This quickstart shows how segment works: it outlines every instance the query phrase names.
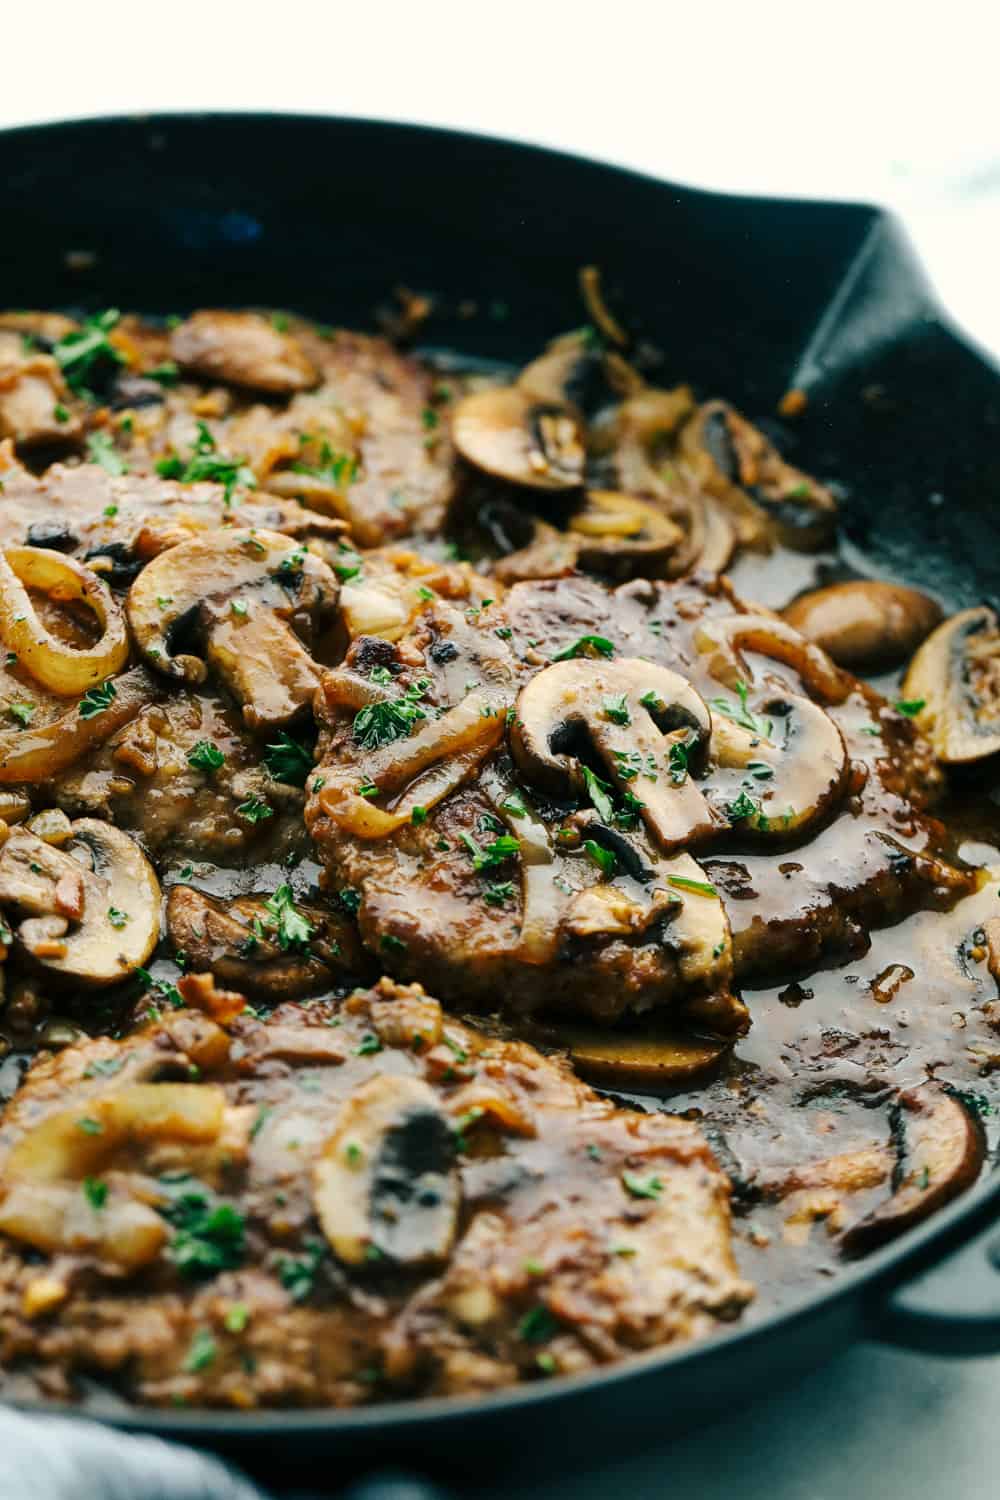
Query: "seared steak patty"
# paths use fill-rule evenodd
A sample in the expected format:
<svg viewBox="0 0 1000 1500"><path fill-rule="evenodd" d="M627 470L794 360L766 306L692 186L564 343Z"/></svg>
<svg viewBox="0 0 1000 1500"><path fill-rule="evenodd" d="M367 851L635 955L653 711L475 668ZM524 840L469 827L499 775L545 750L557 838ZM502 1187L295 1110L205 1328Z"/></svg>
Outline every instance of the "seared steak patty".
<svg viewBox="0 0 1000 1500"><path fill-rule="evenodd" d="M717 584L635 582L612 591L582 578L519 584L502 600L463 610L431 600L411 632L393 647L362 636L323 684L319 773L309 780L306 819L328 868L329 888L357 890L362 936L387 968L405 978L424 975L447 1001L499 1001L516 1010L563 1009L609 1018L662 1005L686 1010L722 1030L739 1029L744 1014L731 994L731 978L792 971L865 944L867 929L972 889L973 881L937 856L938 826L922 811L939 782L928 748L908 720L777 620L756 614Z"/></svg>
<svg viewBox="0 0 1000 1500"><path fill-rule="evenodd" d="M339 1004L283 1005L263 1025L207 979L189 979L183 991L212 1015L181 1009L148 1023L124 1041L96 1040L38 1060L0 1123L0 1355L10 1391L70 1395L76 1375L99 1372L147 1403L227 1406L356 1404L398 1394L472 1392L606 1363L629 1351L704 1337L745 1305L751 1292L736 1272L729 1245L729 1186L695 1124L617 1108L525 1043L495 1041L447 1018L422 989L384 982Z"/></svg>

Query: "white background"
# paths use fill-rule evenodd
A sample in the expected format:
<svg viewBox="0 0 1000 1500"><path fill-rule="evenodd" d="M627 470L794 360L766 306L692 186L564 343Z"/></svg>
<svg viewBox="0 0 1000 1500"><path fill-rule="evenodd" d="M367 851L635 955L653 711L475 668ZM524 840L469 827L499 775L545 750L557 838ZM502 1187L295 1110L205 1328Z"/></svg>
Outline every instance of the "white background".
<svg viewBox="0 0 1000 1500"><path fill-rule="evenodd" d="M415 3L194 3L64 4L6 0L0 31L0 125L87 114L193 108L298 110L426 121L553 144L683 181L737 191L870 199L901 211L945 303L967 332L1000 354L1000 0L761 4L698 0L685 4L608 0L606 4L419 0ZM619 1454L615 1470L538 1489L526 1475L521 1497L683 1494L689 1500L828 1500L936 1496L983 1500L1000 1489L996 1362L954 1364L860 1348L769 1406L657 1454ZM0 242L17 227L4 222L0 197ZM335 181L337 161L316 164ZM572 1433L563 1435L571 1461Z"/></svg>
<svg viewBox="0 0 1000 1500"><path fill-rule="evenodd" d="M74 115L190 108L269 108L419 120L551 143L683 181L738 191L863 198L893 204L903 212L939 291L956 318L979 340L1000 353L1000 3L996 0L839 0L835 3L670 0L412 0L407 5L367 0L270 0L69 4L61 0L9 0L1 9L0 125ZM337 163L320 166L335 178Z"/></svg>

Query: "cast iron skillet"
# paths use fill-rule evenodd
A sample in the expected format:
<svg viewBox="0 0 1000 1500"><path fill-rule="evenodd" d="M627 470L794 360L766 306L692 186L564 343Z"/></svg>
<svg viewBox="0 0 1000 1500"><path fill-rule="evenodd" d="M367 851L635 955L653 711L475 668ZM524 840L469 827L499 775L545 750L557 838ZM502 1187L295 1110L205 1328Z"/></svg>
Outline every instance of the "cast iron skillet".
<svg viewBox="0 0 1000 1500"><path fill-rule="evenodd" d="M714 196L544 150L431 129L324 118L205 115L74 122L0 133L0 173L4 194L0 297L5 306L110 305L164 313L200 305L284 305L326 322L364 324L397 283L439 293L434 343L470 354L520 362L549 336L581 322L574 275L581 262L597 262L668 355L665 378L690 379L703 394L724 394L756 416L770 412L789 385L809 391L809 411L796 428L803 467L844 481L846 537L866 554L874 572L929 586L955 607L995 599L1000 582L994 516L1000 480L1000 386L996 371L948 330L894 221L870 207ZM106 1410L108 1422L225 1448L259 1469L271 1450L286 1481L294 1461L336 1456L336 1470L393 1454L443 1465L474 1453L480 1469L529 1445L565 1467L628 1440L657 1437L721 1412L864 1335L947 1353L1000 1351L1000 1184L987 1179L958 1203L789 1310L691 1349L652 1354L585 1377L529 1385L483 1399L407 1403L353 1411L236 1414ZM478 316L460 315L463 300L477 304Z"/></svg>

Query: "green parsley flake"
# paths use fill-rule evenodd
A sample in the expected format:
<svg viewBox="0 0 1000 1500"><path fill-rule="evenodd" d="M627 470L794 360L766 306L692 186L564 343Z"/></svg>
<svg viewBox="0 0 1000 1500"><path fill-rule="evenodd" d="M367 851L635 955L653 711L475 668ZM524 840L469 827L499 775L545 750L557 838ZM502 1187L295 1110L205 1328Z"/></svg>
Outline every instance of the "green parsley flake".
<svg viewBox="0 0 1000 1500"><path fill-rule="evenodd" d="M913 700L898 700L893 703L893 707L900 713L906 717L913 718L917 716L922 712L926 705L926 700L922 699L917 699Z"/></svg>
<svg viewBox="0 0 1000 1500"><path fill-rule="evenodd" d="M602 701L605 715L612 723L625 726L631 725L631 717L628 706L627 694L622 694L618 696L605 696Z"/></svg>
<svg viewBox="0 0 1000 1500"><path fill-rule="evenodd" d="M426 718L426 713L418 704L430 683L425 678L406 689L402 696L370 704L360 710L355 717L353 725L354 738L362 748L372 750L408 736L416 722Z"/></svg>
<svg viewBox="0 0 1000 1500"><path fill-rule="evenodd" d="M617 871L617 859L613 852L592 840L586 840L582 846L588 857L597 867L608 880L612 879Z"/></svg>
<svg viewBox="0 0 1000 1500"><path fill-rule="evenodd" d="M582 770L584 781L592 803L604 823L611 823L614 818L614 809L610 794L612 789L609 783L605 782L584 764Z"/></svg>
<svg viewBox="0 0 1000 1500"><path fill-rule="evenodd" d="M187 1373L199 1373L213 1363L217 1354L216 1342L210 1330L203 1328L196 1330L182 1368Z"/></svg>
<svg viewBox="0 0 1000 1500"><path fill-rule="evenodd" d="M663 1190L663 1181L658 1177L652 1176L644 1180L629 1172L623 1172L621 1181L629 1194L636 1198L657 1200Z"/></svg>
<svg viewBox="0 0 1000 1500"><path fill-rule="evenodd" d="M612 642L606 638L598 635L587 634L580 637L570 645L552 657L552 661L561 661L583 656L598 656L610 659L614 654L615 648Z"/></svg>
<svg viewBox="0 0 1000 1500"><path fill-rule="evenodd" d="M79 703L79 714L82 719L88 720L95 717L110 707L117 694L116 686L113 680L109 678L101 685L88 691L81 699Z"/></svg>
<svg viewBox="0 0 1000 1500"><path fill-rule="evenodd" d="M98 464L108 473L114 477L121 477L129 472L128 466L115 449L111 436L107 432L99 431L88 435L86 442L91 461Z"/></svg>
<svg viewBox="0 0 1000 1500"><path fill-rule="evenodd" d="M224 764L225 756L214 743L205 739L198 741L186 757L189 765L193 768L210 774L218 770Z"/></svg>
<svg viewBox="0 0 1000 1500"><path fill-rule="evenodd" d="M237 806L236 813L254 825L274 815L274 809L266 802L252 793L245 801Z"/></svg>
<svg viewBox="0 0 1000 1500"><path fill-rule="evenodd" d="M8 705L7 712L25 728L29 725L36 711L36 705L22 702L15 702Z"/></svg>
<svg viewBox="0 0 1000 1500"><path fill-rule="evenodd" d="M717 897L718 893L714 885L685 877L670 875L667 882L676 888L709 897Z"/></svg>
<svg viewBox="0 0 1000 1500"><path fill-rule="evenodd" d="M224 1325L227 1331L234 1334L242 1333L246 1328L250 1320L250 1310L247 1304L242 1302L235 1302L227 1309L224 1319Z"/></svg>
<svg viewBox="0 0 1000 1500"><path fill-rule="evenodd" d="M264 761L269 773L274 780L291 785L303 786L314 764L312 752L284 731L279 731L276 742L266 745Z"/></svg>
<svg viewBox="0 0 1000 1500"><path fill-rule="evenodd" d="M83 1179L83 1192L90 1206L97 1211L102 1210L105 1206L108 1194L108 1184L100 1179L88 1176Z"/></svg>
<svg viewBox="0 0 1000 1500"><path fill-rule="evenodd" d="M111 926L117 929L123 929L130 919L129 914L111 905L107 911L107 916Z"/></svg>
<svg viewBox="0 0 1000 1500"><path fill-rule="evenodd" d="M296 908L291 887L287 884L282 884L264 905L268 915L265 925L274 929L279 947L284 951L292 950L305 951L314 933L314 925Z"/></svg>

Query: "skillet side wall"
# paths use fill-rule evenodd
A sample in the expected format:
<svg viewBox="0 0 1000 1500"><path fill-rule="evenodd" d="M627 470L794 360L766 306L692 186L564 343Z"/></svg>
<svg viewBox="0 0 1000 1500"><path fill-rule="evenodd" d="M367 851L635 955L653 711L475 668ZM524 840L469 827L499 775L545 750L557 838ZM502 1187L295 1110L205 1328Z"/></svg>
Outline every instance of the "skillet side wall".
<svg viewBox="0 0 1000 1500"><path fill-rule="evenodd" d="M8 306L122 307L165 313L200 305L285 305L321 320L365 326L399 283L440 294L442 310L428 334L436 346L501 360L526 359L551 335L583 321L574 275L582 262L601 265L607 287L643 320L637 331L664 349L663 381L691 380L703 394L724 393L754 416L771 414L790 384L807 384L810 407L792 431L796 460L844 483L846 530L877 571L923 583L955 607L1000 594L995 502L1000 488L1000 398L996 373L944 328L894 223L868 207L718 197L545 151L421 128L295 117L178 116L89 122L0 133L5 231L0 249L0 302ZM485 1444L507 1464L537 1445L552 1464L571 1466L629 1440L657 1438L717 1415L829 1355L863 1331L861 1294L871 1273L730 1345L725 1337L662 1369L645 1363L630 1378L544 1389L544 1398L455 1413L344 1415L300 1426L288 1453L275 1423L131 1413L124 1424L209 1441L262 1468L273 1453L284 1484L292 1461L336 1452L349 1466L393 1454L468 1469ZM471 320L457 315L458 303L471 298L481 311Z"/></svg>

